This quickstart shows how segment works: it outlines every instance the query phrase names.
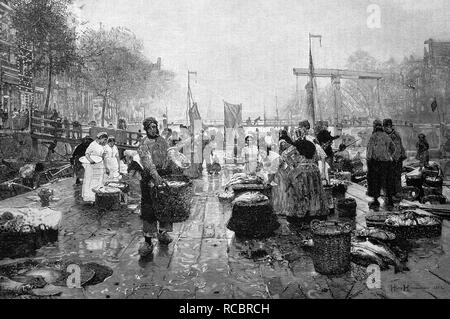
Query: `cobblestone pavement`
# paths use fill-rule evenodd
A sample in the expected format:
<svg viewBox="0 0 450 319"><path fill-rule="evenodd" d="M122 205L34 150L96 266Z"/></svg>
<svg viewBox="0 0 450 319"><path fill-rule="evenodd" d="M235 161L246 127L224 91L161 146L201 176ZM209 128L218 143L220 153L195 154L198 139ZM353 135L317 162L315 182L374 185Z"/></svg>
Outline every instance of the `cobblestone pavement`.
<svg viewBox="0 0 450 319"><path fill-rule="evenodd" d="M299 247L299 235L301 231L289 226L285 219L279 219L282 226L272 238L262 241L268 254L257 260L248 258L248 243L238 241L225 226L231 215L231 207L218 202L217 194L224 188L225 176L206 177L195 181L195 193L191 215L188 221L176 225L172 234L175 240L168 248L157 247L152 260L141 261L137 252L142 240L142 223L136 211L127 208L117 212L98 212L95 208L84 206L77 200L79 191L71 178L51 185L60 201L51 204L51 208L63 212L58 243L40 248L32 258L36 260L69 260L82 263L95 262L110 267L114 274L101 284L80 289L60 289L60 298L165 299L208 299L221 298L272 299L383 298L448 298L450 294L449 245L450 231L449 224L445 222L442 239L417 241L412 247L408 264L410 272L395 274L393 269L381 273L382 289L368 289L366 282L367 274L364 268L352 264L352 271L336 279L316 274L310 252ZM36 194L30 193L0 202L0 207L37 207ZM368 200L355 192L359 208L357 221L361 227L363 222ZM22 262L28 258L21 260L1 260L0 265Z"/></svg>

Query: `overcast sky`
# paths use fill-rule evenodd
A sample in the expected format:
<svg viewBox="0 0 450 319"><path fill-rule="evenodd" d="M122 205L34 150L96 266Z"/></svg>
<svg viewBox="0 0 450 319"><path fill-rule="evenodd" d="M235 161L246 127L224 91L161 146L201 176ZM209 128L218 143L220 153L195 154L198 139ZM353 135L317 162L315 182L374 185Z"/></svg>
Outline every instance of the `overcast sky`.
<svg viewBox="0 0 450 319"><path fill-rule="evenodd" d="M187 70L197 71L199 75L193 89L204 116L216 117L224 112L222 100L244 104L244 116L253 116L263 112L263 105L267 105L267 114L274 114L275 96L279 96L280 105L284 103L291 92L295 91L296 80L292 73L293 67L308 67L308 33L323 35L322 48L317 41L313 48L317 67L345 68L346 60L350 54L359 49L367 50L378 59L401 58L406 55L414 54L423 57L424 41L429 38L450 39L450 1L446 0L258 0L79 0L79 4L86 4L78 13L93 26L98 26L101 21L106 26L125 26L132 30L144 43L147 55L153 60L161 56L164 68L172 70L178 75L177 79L185 88L187 79ZM370 14L367 10L370 4L376 4L380 7L381 23L380 28L369 28L367 21ZM185 104L185 94L179 94L169 104ZM210 104L220 111L216 113L206 109Z"/></svg>

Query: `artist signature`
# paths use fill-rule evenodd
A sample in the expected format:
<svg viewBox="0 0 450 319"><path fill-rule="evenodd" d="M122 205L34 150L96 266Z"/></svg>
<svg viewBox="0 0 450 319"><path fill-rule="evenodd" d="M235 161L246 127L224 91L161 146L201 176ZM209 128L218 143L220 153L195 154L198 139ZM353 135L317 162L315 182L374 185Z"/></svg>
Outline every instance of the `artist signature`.
<svg viewBox="0 0 450 319"><path fill-rule="evenodd" d="M443 286L439 286L439 285L429 287L417 286L413 286L408 284L398 285L393 284L395 285L390 285L390 291L394 293L397 292L404 292L409 293L415 290L443 290L444 288Z"/></svg>

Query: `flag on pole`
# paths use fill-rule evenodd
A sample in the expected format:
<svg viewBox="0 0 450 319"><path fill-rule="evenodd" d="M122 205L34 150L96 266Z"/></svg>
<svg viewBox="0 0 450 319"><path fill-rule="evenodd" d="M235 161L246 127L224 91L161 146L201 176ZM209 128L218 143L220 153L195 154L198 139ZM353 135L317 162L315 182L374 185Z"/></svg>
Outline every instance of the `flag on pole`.
<svg viewBox="0 0 450 319"><path fill-rule="evenodd" d="M320 42L320 46L322 47L322 37L321 35L317 35L309 34L310 38L310 39L315 38L319 38Z"/></svg>
<svg viewBox="0 0 450 319"><path fill-rule="evenodd" d="M235 128L239 127L242 123L242 104L238 105L234 105L226 102L224 100L224 112L225 116L224 118L225 120L224 125L225 123L225 128Z"/></svg>

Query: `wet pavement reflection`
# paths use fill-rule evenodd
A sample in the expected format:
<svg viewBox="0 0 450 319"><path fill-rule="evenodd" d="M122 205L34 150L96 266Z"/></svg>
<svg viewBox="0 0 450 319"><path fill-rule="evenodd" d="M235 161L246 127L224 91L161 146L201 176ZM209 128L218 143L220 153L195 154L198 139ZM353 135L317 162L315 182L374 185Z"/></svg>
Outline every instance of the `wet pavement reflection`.
<svg viewBox="0 0 450 319"><path fill-rule="evenodd" d="M174 225L173 242L168 246L159 246L156 242L153 256L143 259L138 255L138 249L143 241L139 207L124 208L113 212L100 212L93 207L83 205L80 199L80 187L73 186L73 179L63 180L52 186L60 201L51 204L51 208L63 212L58 241L44 246L23 260L0 260L0 276L7 276L8 267L16 264L16 269L41 267L53 261L66 265L69 261L82 265L94 263L111 269L111 275L93 285L87 285L79 290L57 290L39 291L41 296L47 292L53 298L164 299L241 298L250 299L273 298L289 299L320 298L397 298L404 295L392 291L392 284L402 281L415 282L422 277L429 281L433 278L437 280L438 276L449 278L447 267L433 273L437 265L443 265L450 252L450 224L445 221L442 238L410 242L408 263L411 273L394 274L393 269L383 273L383 289L371 290L364 284L367 277L366 269L353 265L350 273L335 279L316 274L311 256L311 249L300 244L308 233L290 225L284 218L279 218L281 227L272 238L256 241L239 240L225 227L231 215L231 205L219 202L217 195L223 191L225 183L232 175L231 170L225 169L219 176L206 175L194 182L194 194L191 214L188 221ZM17 197L1 202L1 207L15 207L40 205L23 197ZM415 290L410 298L444 294L440 292L430 291ZM364 220L363 212L358 210L357 224ZM34 263L24 264L27 259L32 259ZM450 288L445 285L446 292L450 293Z"/></svg>

